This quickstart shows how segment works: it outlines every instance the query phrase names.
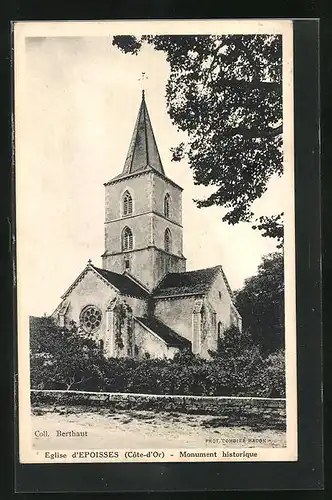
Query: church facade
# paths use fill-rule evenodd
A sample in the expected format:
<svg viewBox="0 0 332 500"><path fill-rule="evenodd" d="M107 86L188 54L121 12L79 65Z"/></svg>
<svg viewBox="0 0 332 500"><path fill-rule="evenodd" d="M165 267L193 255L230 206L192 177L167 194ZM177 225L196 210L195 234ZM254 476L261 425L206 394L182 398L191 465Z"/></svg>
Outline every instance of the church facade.
<svg viewBox="0 0 332 500"><path fill-rule="evenodd" d="M67 326L74 320L82 334L92 336L108 357L171 357L182 349L188 349L205 358L209 358L209 351L216 350L218 339L231 324L236 325L241 331L241 317L235 306L231 290L221 266L191 271L186 271L186 260L183 254L182 201L182 188L166 176L158 150L143 91L142 99L128 153L122 172L105 184L105 250L102 256L102 267L97 267L90 261L64 294L53 316L60 325Z"/></svg>

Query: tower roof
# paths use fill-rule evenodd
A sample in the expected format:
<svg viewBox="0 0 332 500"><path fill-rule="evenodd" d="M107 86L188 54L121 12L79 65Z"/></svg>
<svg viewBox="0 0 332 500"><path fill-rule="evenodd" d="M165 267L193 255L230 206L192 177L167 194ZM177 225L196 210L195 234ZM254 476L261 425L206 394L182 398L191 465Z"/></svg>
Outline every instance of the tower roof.
<svg viewBox="0 0 332 500"><path fill-rule="evenodd" d="M134 173L143 169L150 168L155 170L164 175L165 175L152 127L145 99L144 91L142 91L142 99L129 148L129 149L121 176L128 174Z"/></svg>

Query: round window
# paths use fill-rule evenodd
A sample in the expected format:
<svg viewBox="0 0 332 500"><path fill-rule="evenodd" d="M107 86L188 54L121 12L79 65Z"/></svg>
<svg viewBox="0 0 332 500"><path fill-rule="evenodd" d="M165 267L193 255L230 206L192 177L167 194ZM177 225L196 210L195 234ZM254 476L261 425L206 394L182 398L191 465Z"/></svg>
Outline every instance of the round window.
<svg viewBox="0 0 332 500"><path fill-rule="evenodd" d="M83 328L87 333L91 333L98 329L100 327L102 316L100 309L94 306L88 306L83 309L83 310L81 314L81 323L83 327Z"/></svg>

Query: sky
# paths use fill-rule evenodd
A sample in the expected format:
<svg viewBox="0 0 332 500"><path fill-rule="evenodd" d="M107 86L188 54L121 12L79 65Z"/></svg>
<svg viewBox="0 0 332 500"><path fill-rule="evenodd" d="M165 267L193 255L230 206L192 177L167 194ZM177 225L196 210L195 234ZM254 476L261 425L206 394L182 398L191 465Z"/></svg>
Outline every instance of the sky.
<svg viewBox="0 0 332 500"><path fill-rule="evenodd" d="M245 279L255 274L263 255L276 250L275 240L263 237L246 223L231 226L221 221L224 211L219 207L197 208L192 199L205 197L211 193L210 188L194 185L190 168L185 161L172 163L170 149L186 138L171 122L166 110L165 87L170 71L164 55L148 45L136 56L124 54L111 45L111 37L51 37L26 38L24 78L24 95L20 102L20 140L16 146L23 151L15 168L20 195L17 200L18 254L24 263L18 278L30 315L51 314L60 301L60 297L84 268L89 258L96 266L101 266L101 255L104 251L104 183L122 171L140 103L142 86L141 73L145 72L148 78L144 83L147 105L163 165L167 176L183 187L183 216L184 252L189 270L222 264L232 290L242 287ZM256 215L278 213L284 209L284 180L278 178L271 181L267 193L252 206Z"/></svg>

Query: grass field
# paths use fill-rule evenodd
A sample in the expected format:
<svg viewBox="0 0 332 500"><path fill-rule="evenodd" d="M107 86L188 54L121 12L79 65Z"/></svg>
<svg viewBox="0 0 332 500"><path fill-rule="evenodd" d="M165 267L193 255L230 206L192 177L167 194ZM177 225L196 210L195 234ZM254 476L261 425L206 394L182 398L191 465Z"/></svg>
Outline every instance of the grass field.
<svg viewBox="0 0 332 500"><path fill-rule="evenodd" d="M282 447L286 446L284 430L252 427L248 425L233 425L226 416L196 415L173 412L133 411L126 410L116 411L100 408L72 406L68 407L42 405L33 408L32 418L33 438L33 447L40 450L47 449L59 450L72 449L80 449L163 448L173 449L180 448L196 448L211 447L215 448L262 447ZM69 436L59 436L57 430L62 433L79 432L83 433L83 437Z"/></svg>

